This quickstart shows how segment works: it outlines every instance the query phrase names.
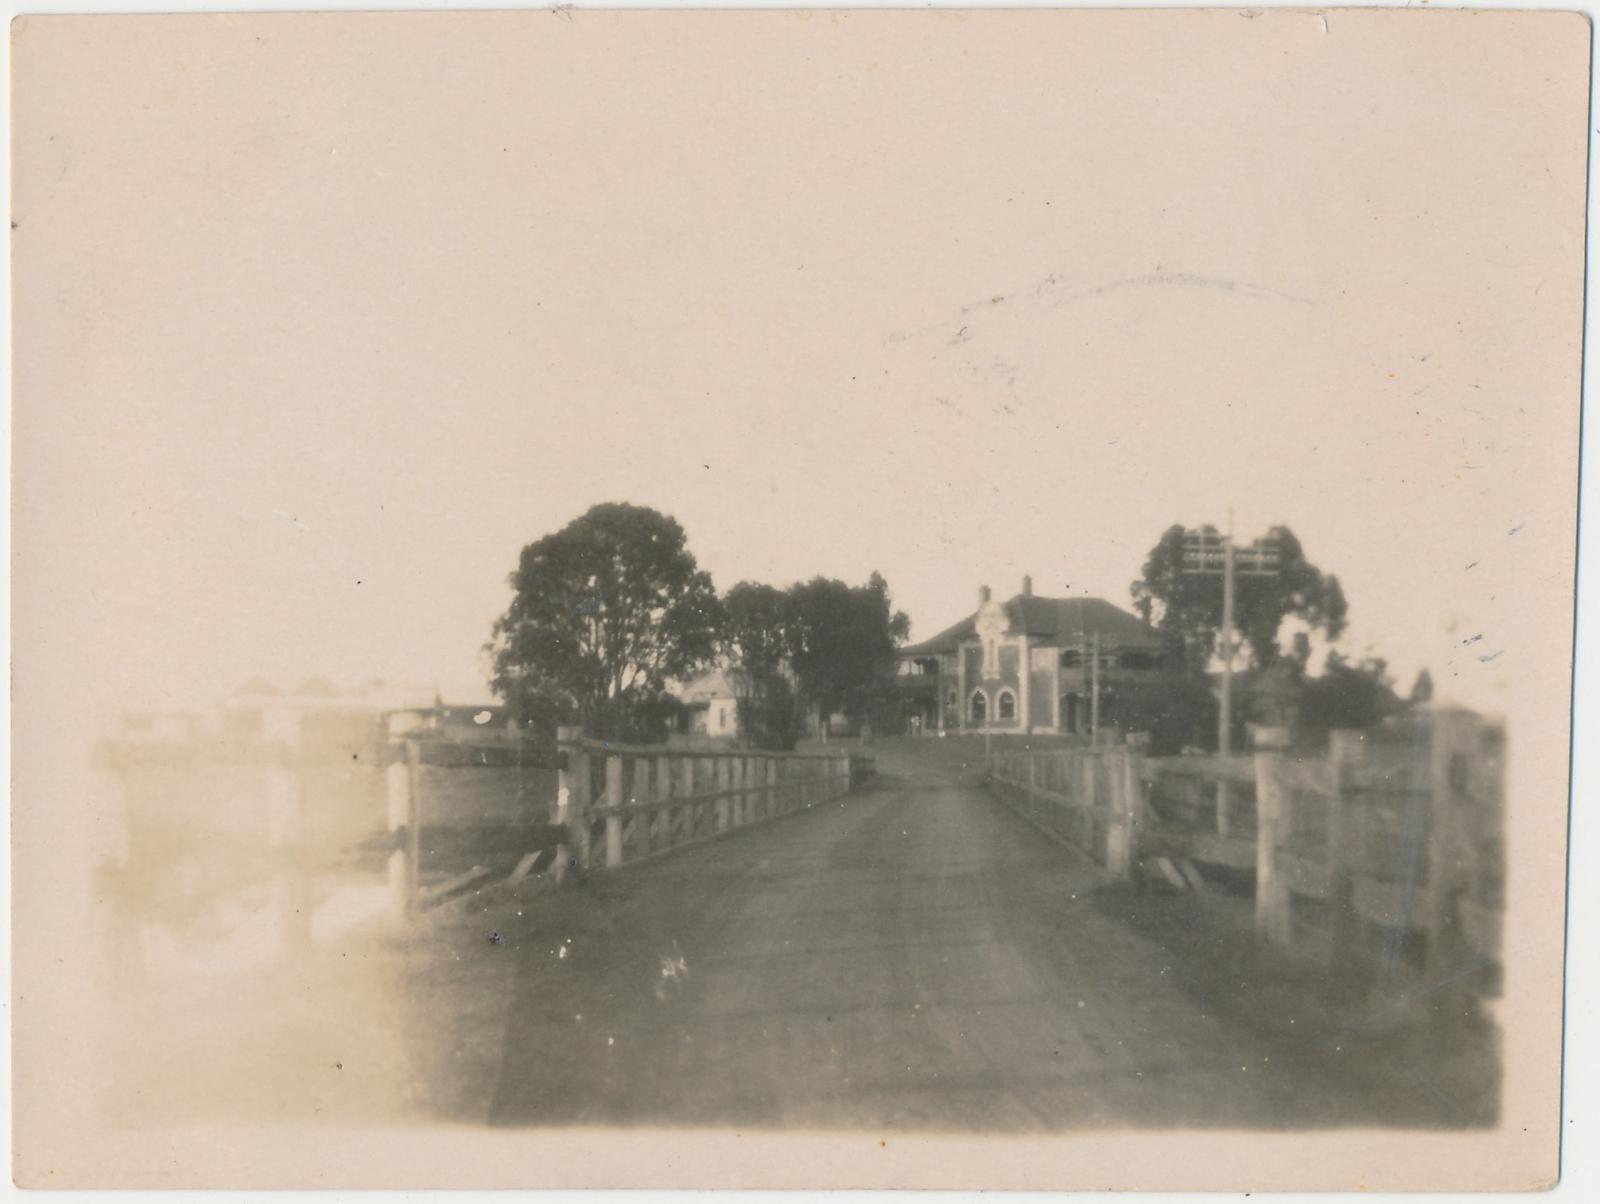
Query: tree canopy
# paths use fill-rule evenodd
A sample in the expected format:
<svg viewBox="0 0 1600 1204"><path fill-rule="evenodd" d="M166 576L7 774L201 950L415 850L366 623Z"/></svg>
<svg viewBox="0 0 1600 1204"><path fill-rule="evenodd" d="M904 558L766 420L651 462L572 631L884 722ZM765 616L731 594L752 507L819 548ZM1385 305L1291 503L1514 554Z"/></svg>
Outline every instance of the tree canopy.
<svg viewBox="0 0 1600 1204"><path fill-rule="evenodd" d="M1407 704L1395 692L1384 659L1376 657L1366 657L1359 661L1350 661L1335 650L1330 653L1319 677L1305 679L1297 717L1306 730L1316 732L1345 728L1367 728L1404 710Z"/></svg>
<svg viewBox="0 0 1600 1204"><path fill-rule="evenodd" d="M1278 638L1281 625L1288 616L1296 616L1331 642L1341 636L1346 622L1347 604L1337 576L1326 574L1308 560L1299 541L1288 527L1276 526L1267 534L1280 548L1280 570L1269 576L1238 574L1235 580L1235 626L1256 668L1267 668L1279 658ZM1199 575L1183 572L1186 528L1178 524L1167 529L1148 555L1141 576L1130 586L1135 608L1169 638L1173 647L1185 650L1191 669L1201 670L1210 658L1222 620L1223 582L1220 574ZM1302 659L1309 654L1309 641L1298 641L1293 656ZM1215 527L1202 529L1215 536Z"/></svg>
<svg viewBox="0 0 1600 1204"><path fill-rule="evenodd" d="M866 585L853 587L840 580L821 577L783 589L744 581L731 589L724 601L723 649L740 702L742 725L753 742L768 747L790 747L799 731L800 707L810 707L823 717L836 712L862 718L882 698L897 665L897 647L909 631L909 618L893 609L886 581L875 572Z"/></svg>
<svg viewBox="0 0 1600 1204"><path fill-rule="evenodd" d="M741 582L728 591L723 600L722 656L736 695L741 731L756 748L792 749L800 732L799 700L790 675L790 663L800 638L791 592L766 584Z"/></svg>
<svg viewBox="0 0 1600 1204"><path fill-rule="evenodd" d="M678 522L652 509L620 503L599 504L558 531L524 547L510 581L514 595L507 612L496 621L490 643L495 691L524 713L575 719L592 732L612 738L627 737L640 717L658 707L667 682L690 675L713 659L722 611L709 575L699 569Z"/></svg>
<svg viewBox="0 0 1600 1204"><path fill-rule="evenodd" d="M781 674L796 646L799 634L791 593L770 585L751 582L739 582L723 598L722 648L737 690L753 691Z"/></svg>
<svg viewBox="0 0 1600 1204"><path fill-rule="evenodd" d="M910 619L902 612L893 610L886 580L875 571L865 586L853 587L834 579L818 577L790 589L795 639L791 663L803 697L825 715L840 711L855 718L866 714L883 694L897 667L897 648L910 631Z"/></svg>

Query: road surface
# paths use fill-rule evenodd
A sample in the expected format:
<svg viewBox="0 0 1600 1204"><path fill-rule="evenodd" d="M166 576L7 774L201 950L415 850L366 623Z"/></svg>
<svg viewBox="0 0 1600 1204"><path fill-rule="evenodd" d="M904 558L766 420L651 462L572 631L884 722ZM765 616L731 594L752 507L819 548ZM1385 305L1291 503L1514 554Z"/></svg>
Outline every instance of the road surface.
<svg viewBox="0 0 1600 1204"><path fill-rule="evenodd" d="M1102 871L1047 839L974 785L963 784L902 747L880 751L881 781L867 790L704 846L604 875L540 903L484 957L515 958L498 1083L484 1083L486 1117L498 1124L662 1124L737 1128L1028 1131L1140 1126L1315 1126L1376 1120L1371 1089L1344 1072L1339 1048L1291 1044L1216 1008L1182 982L1169 956L1104 905Z"/></svg>

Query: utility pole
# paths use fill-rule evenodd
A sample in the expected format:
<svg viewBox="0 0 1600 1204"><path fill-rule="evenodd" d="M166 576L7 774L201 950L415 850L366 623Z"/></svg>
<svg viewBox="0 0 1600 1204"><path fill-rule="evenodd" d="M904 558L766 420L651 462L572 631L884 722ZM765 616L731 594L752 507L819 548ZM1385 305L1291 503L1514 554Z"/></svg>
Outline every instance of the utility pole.
<svg viewBox="0 0 1600 1204"><path fill-rule="evenodd" d="M1238 574L1263 577L1276 576L1281 567L1281 548L1274 538L1257 538L1242 552L1243 566L1237 564L1241 557L1234 544L1232 507L1228 508L1227 533L1218 536L1213 528L1185 532L1183 573L1195 575L1221 575L1223 587L1223 607L1217 651L1223 662L1218 723L1218 751L1221 758L1231 755L1232 707L1232 667L1236 652L1235 629L1235 579ZM1228 780L1219 779L1217 825L1219 834L1226 835L1229 825L1230 790Z"/></svg>

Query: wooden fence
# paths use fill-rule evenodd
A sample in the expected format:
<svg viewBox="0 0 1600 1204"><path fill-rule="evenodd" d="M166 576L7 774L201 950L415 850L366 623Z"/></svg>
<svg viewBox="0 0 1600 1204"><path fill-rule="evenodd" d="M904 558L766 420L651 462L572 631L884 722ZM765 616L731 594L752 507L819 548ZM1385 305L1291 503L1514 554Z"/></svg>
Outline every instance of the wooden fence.
<svg viewBox="0 0 1600 1204"><path fill-rule="evenodd" d="M714 837L734 829L792 813L845 794L873 772L871 758L850 751L785 753L615 745L584 737L580 728L559 729L560 778L553 821L566 827L571 842L564 861L584 868L600 864L613 867Z"/></svg>
<svg viewBox="0 0 1600 1204"><path fill-rule="evenodd" d="M1253 890L1255 928L1272 945L1311 952L1333 965L1416 969L1432 983L1461 978L1483 993L1497 992L1504 906L1503 730L1469 711L1439 707L1421 713L1404 740L1385 741L1377 733L1335 732L1326 755L1308 759L1272 749L1234 757L1144 757L1133 749L994 752L990 768L992 786L1001 799L1124 878L1142 870L1180 888L1201 890L1233 880Z"/></svg>

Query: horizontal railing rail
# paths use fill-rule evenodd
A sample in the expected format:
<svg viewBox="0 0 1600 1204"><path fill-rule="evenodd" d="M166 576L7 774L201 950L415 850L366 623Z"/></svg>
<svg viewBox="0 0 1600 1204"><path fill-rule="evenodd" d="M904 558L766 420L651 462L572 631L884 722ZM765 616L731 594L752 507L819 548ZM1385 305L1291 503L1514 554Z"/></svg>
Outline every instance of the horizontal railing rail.
<svg viewBox="0 0 1600 1204"><path fill-rule="evenodd" d="M567 828L572 846L563 853L568 867L614 867L719 836L732 830L793 813L846 794L871 774L870 758L851 751L770 752L696 747L615 744L582 736L580 729L564 728L558 733L559 783L553 821Z"/></svg>

